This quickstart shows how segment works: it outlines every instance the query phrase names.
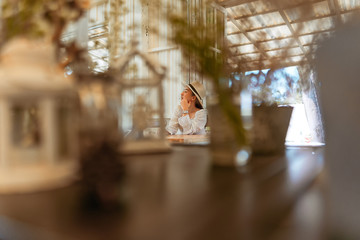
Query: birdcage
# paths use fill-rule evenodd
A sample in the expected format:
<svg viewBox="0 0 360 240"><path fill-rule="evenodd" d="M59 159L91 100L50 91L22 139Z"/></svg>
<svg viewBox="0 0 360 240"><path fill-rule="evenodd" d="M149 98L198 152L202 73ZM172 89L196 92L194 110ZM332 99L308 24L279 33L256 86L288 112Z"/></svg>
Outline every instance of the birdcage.
<svg viewBox="0 0 360 240"><path fill-rule="evenodd" d="M116 78L119 87L120 97L120 106L119 123L124 139L123 143L120 150L125 153L139 153L154 152L169 151L170 147L165 138L165 121L163 116L164 112L164 101L163 96L162 81L165 77L166 69L153 59L147 54L140 51L137 46L137 43L133 43L131 49L123 58L118 60L114 67L117 71Z"/></svg>
<svg viewBox="0 0 360 240"><path fill-rule="evenodd" d="M76 94L70 81L64 77L64 73L58 67L55 62L54 49L51 44L23 39L15 39L4 46L1 56L0 73L0 193L10 193L25 192L48 189L65 185L75 179L78 164L77 157L77 129Z"/></svg>

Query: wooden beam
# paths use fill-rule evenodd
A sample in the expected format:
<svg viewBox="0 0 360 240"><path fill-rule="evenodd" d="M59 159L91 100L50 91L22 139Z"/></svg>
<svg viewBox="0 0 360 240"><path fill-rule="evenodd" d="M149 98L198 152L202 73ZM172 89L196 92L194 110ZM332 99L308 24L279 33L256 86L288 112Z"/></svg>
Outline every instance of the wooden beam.
<svg viewBox="0 0 360 240"><path fill-rule="evenodd" d="M306 33L298 34L298 37L310 35L316 35L324 33L330 33L335 31L335 28L332 29L316 31L310 33ZM264 43L274 41L278 41L282 40L289 39L293 38L293 36L286 36L288 37L283 37L271 39L266 39L257 41L257 43ZM235 44L228 47L236 47L248 45L250 45L253 43L245 43L241 44ZM304 46L306 46L305 44Z"/></svg>
<svg viewBox="0 0 360 240"><path fill-rule="evenodd" d="M249 35L235 19L234 21L232 14L231 15L228 11L228 16L231 20L232 22L243 34L254 46L256 48L257 48L261 55L265 58L269 57L267 55L255 40L252 39ZM234 10L230 9L231 12L234 12L232 11Z"/></svg>
<svg viewBox="0 0 360 240"><path fill-rule="evenodd" d="M356 8L343 11L339 11L338 7L330 7L331 12L332 13L321 16L316 16L304 18L302 18L292 21L289 22L293 23L297 23L309 21L319 19L328 17L332 17L336 16L337 18L341 20L341 15L344 14L352 12L359 11L360 9L360 7L356 7ZM275 10L270 10L262 12L246 15L241 16L237 17L234 17L235 20L239 20L244 19L255 16L258 16L270 13L278 12L278 9L273 9ZM336 1L334 0L328 0L330 5L332 5L330 2ZM325 0L316 0L318 1L313 1L316 2L322 2ZM300 4L303 5L305 4ZM335 9L337 10L332 10Z"/></svg>
<svg viewBox="0 0 360 240"><path fill-rule="evenodd" d="M300 46L288 46L286 47L280 48L276 48L265 50L266 52L279 51L283 50L287 50L295 48L297 48Z"/></svg>
<svg viewBox="0 0 360 240"><path fill-rule="evenodd" d="M289 21L290 24L299 23L315 20L322 19L327 17L331 17L336 16L333 14L329 14L324 16L319 16L306 18L300 19L293 21ZM250 32L262 30L271 28L276 27L283 26L287 26L286 22L284 23L282 23L261 27L249 29L246 30L246 32ZM228 35L234 35L242 33L241 31L237 31L227 34Z"/></svg>
<svg viewBox="0 0 360 240"><path fill-rule="evenodd" d="M296 33L292 26L288 18L283 10L279 10L279 12L286 24L293 37L305 55L306 53L306 51L300 40L297 35L297 31ZM309 59L308 59L309 61L311 60Z"/></svg>
<svg viewBox="0 0 360 240"><path fill-rule="evenodd" d="M234 17L235 20L237 20L251 17L255 16L262 15L270 13L278 12L278 9L270 9L272 10L262 11L264 12L259 12L252 14L245 15L237 17ZM310 2L303 2L296 4L287 6L281 9L286 10L303 6L310 4L318 3L319 2L323 2L327 0L314 0Z"/></svg>
<svg viewBox="0 0 360 240"><path fill-rule="evenodd" d="M336 19L334 23L336 25L334 26L338 26L342 25L341 14L340 16L340 11L337 0L328 0L329 7L331 11L335 16L336 14Z"/></svg>
<svg viewBox="0 0 360 240"><path fill-rule="evenodd" d="M252 45L251 41L250 43L235 44L229 46L230 48L243 46Z"/></svg>
<svg viewBox="0 0 360 240"><path fill-rule="evenodd" d="M239 20L244 19L251 17L262 15L276 12L279 10L276 9L271 9L273 10L262 11L264 12L259 12L251 14L239 16L238 17L234 17L235 20Z"/></svg>
<svg viewBox="0 0 360 240"><path fill-rule="evenodd" d="M286 23L279 23L281 24L267 25L269 26L254 28L246 30L246 32L252 32L266 29L282 26L286 26Z"/></svg>
<svg viewBox="0 0 360 240"><path fill-rule="evenodd" d="M314 20L323 19L330 17L333 17L337 15L330 13L332 14L329 14L321 16L316 16L304 18L298 19L290 22L291 24L296 23L301 23L310 21Z"/></svg>
<svg viewBox="0 0 360 240"><path fill-rule="evenodd" d="M293 49L295 48L299 48L299 46L289 46L287 47L280 48L276 48L265 50L263 51L267 53L269 53L267 52L277 51ZM260 52L256 51L252 51L254 52L240 53L233 56L243 56L249 54L260 54ZM317 46L317 44L309 43L311 44L305 44L302 46L306 47L310 47Z"/></svg>
<svg viewBox="0 0 360 240"><path fill-rule="evenodd" d="M224 13L225 15L226 13L226 9L222 6L215 2L213 2L209 5L212 7Z"/></svg>
<svg viewBox="0 0 360 240"><path fill-rule="evenodd" d="M274 67L274 65L267 64L263 64L260 68L259 64L255 64L255 63L253 64L245 64L244 69L246 71L250 71L259 70L268 69L272 67ZM277 66L277 67L282 68L293 66L297 66L305 64L301 61L295 61L293 62L283 63L279 63Z"/></svg>
<svg viewBox="0 0 360 240"><path fill-rule="evenodd" d="M272 57L265 60L258 59L254 60L247 61L247 63L259 62L264 61L266 61L279 60L277 59L281 60L288 59L294 57L304 57L307 55L303 54L292 54L294 55L282 56Z"/></svg>
<svg viewBox="0 0 360 240"><path fill-rule="evenodd" d="M229 8L239 5L252 2L257 1L255 0L226 0L220 1L222 0L217 0L216 3L225 8Z"/></svg>
<svg viewBox="0 0 360 240"><path fill-rule="evenodd" d="M324 33L329 33L335 31L335 28L331 28L333 29L321 30L308 33L304 33L296 35L299 36L297 37L312 35L316 35ZM268 42L281 40L294 38L292 37L294 36L286 36L288 37L283 37L271 39L267 39L258 41L258 43L261 43Z"/></svg>
<svg viewBox="0 0 360 240"><path fill-rule="evenodd" d="M261 27L249 29L243 30L246 32L251 32L267 29L275 27L283 26L287 26L286 25L285 23L279 23L281 24L277 24ZM238 32L233 32L226 35L234 35L239 34L244 32L242 31L236 31Z"/></svg>
<svg viewBox="0 0 360 240"><path fill-rule="evenodd" d="M235 57L248 55L249 54L260 54L260 52L256 51L253 52L241 53L233 55L235 56Z"/></svg>
<svg viewBox="0 0 360 240"><path fill-rule="evenodd" d="M237 31L235 32L228 33L225 35L229 36L232 35L236 35L241 34L244 32L242 31Z"/></svg>

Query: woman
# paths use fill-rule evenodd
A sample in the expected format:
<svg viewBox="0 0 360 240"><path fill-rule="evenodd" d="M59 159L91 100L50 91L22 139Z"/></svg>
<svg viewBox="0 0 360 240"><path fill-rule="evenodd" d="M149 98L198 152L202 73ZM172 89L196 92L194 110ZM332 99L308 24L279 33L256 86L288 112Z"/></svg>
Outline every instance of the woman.
<svg viewBox="0 0 360 240"><path fill-rule="evenodd" d="M181 100L180 104L177 108L166 129L171 135L176 134L179 129L181 133L185 135L198 134L205 134L205 127L207 120L207 111L203 107L203 99L205 96L205 90L203 86L200 82L196 81L186 85L184 90L181 94Z"/></svg>

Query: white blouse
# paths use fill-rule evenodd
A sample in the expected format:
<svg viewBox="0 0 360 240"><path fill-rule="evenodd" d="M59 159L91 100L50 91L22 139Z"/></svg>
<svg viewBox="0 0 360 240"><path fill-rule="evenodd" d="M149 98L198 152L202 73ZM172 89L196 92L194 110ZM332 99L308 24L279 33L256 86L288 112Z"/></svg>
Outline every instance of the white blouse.
<svg viewBox="0 0 360 240"><path fill-rule="evenodd" d="M196 112L194 118L192 119L188 116L190 115L183 116L183 111L180 105L179 105L177 109L175 111L172 118L171 119L166 128L166 129L169 133L173 135L177 133L179 129L181 133L185 135L196 135L205 134L205 127L207 120L207 112L204 108Z"/></svg>

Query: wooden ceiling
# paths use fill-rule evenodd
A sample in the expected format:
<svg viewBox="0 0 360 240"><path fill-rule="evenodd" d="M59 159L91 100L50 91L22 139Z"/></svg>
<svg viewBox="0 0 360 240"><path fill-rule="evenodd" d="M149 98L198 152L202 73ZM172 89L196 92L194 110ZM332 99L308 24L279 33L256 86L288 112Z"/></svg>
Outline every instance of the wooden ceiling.
<svg viewBox="0 0 360 240"><path fill-rule="evenodd" d="M225 9L227 13L227 20L226 33L232 49L239 59L244 62L247 70L264 69L274 67L281 67L297 65L311 62L314 57L315 51L324 39L328 38L334 33L335 29L357 16L360 12L360 0L218 0L217 3Z"/></svg>

